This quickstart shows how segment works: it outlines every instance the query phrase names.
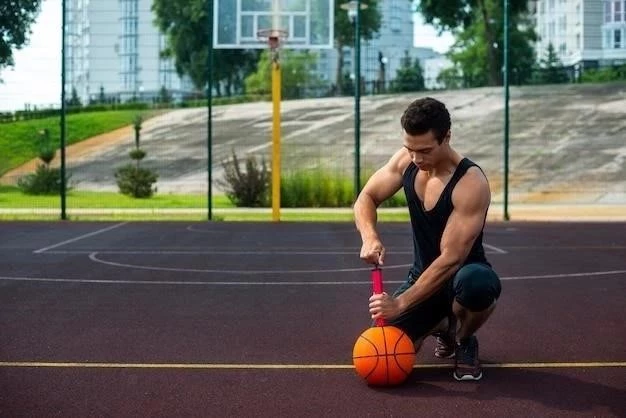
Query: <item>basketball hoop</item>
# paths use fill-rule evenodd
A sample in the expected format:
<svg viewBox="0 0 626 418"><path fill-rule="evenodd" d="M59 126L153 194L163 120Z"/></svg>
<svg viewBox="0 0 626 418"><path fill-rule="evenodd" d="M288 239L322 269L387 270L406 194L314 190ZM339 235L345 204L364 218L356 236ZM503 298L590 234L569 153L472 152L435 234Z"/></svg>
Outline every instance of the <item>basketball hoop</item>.
<svg viewBox="0 0 626 418"><path fill-rule="evenodd" d="M267 42L267 43L272 51L277 50L280 46L281 41L287 38L288 33L286 30L274 29L262 29L257 32L257 38L262 42Z"/></svg>

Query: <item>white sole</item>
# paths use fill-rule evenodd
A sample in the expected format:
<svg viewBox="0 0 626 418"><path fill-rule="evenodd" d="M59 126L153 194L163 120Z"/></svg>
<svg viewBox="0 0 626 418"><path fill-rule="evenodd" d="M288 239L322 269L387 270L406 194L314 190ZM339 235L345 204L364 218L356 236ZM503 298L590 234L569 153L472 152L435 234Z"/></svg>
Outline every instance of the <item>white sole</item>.
<svg viewBox="0 0 626 418"><path fill-rule="evenodd" d="M454 378L458 381L477 381L481 379L482 377L482 370L479 375L477 377L470 375L465 375L461 377L459 377L455 374L457 373L453 373Z"/></svg>

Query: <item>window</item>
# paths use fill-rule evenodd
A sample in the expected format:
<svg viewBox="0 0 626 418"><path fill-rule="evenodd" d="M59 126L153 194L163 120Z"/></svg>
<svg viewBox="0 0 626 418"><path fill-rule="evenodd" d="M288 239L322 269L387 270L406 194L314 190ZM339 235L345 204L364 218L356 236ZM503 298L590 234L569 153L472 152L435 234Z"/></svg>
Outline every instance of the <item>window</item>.
<svg viewBox="0 0 626 418"><path fill-rule="evenodd" d="M617 22L621 22L622 20L622 10L621 6L622 4L622 0L620 0L614 2L614 21Z"/></svg>
<svg viewBox="0 0 626 418"><path fill-rule="evenodd" d="M604 6L604 21L605 23L609 23L612 21L611 18L611 7L612 3L609 1L605 1Z"/></svg>
<svg viewBox="0 0 626 418"><path fill-rule="evenodd" d="M622 47L622 42L621 29L615 29L613 32L614 36L613 37L613 47L617 49Z"/></svg>

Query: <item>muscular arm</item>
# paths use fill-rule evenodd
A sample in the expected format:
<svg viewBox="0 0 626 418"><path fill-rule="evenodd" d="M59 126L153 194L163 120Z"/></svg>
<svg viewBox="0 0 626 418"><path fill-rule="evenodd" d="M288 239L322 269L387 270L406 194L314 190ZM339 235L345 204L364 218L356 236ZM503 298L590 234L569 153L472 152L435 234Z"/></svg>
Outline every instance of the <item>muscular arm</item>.
<svg viewBox="0 0 626 418"><path fill-rule="evenodd" d="M395 194L402 186L402 179L404 171L410 162L410 156L404 148L394 154L387 163L371 176L360 193L353 207L356 228L360 233L363 243L361 258L368 262L382 264L384 260L384 248L381 243L376 229L377 217L376 210L381 203Z"/></svg>
<svg viewBox="0 0 626 418"><path fill-rule="evenodd" d="M412 306L423 301L438 291L446 281L450 279L462 265L467 257L476 239L484 227L484 221L491 199L488 183L481 170L473 167L469 169L465 176L461 179L453 191L452 200L454 207L443 233L440 245L441 253L422 274L419 280L404 293L397 298L397 307L400 313Z"/></svg>

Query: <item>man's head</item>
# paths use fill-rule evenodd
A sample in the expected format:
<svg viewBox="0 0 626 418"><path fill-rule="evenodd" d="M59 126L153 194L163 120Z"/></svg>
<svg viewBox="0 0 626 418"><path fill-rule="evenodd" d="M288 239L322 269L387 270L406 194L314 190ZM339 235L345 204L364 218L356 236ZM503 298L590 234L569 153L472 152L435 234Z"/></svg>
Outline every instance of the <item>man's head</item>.
<svg viewBox="0 0 626 418"><path fill-rule="evenodd" d="M401 124L405 133L412 136L423 135L431 131L439 144L441 144L449 133L451 125L450 115L444 104L437 100L429 97L414 100L406 109L401 118Z"/></svg>
<svg viewBox="0 0 626 418"><path fill-rule="evenodd" d="M412 161L422 169L428 170L438 163L446 152L450 137L450 130L451 124L450 115L444 104L430 97L415 100L410 104L401 117L401 123L403 130L403 145L411 155Z"/></svg>

